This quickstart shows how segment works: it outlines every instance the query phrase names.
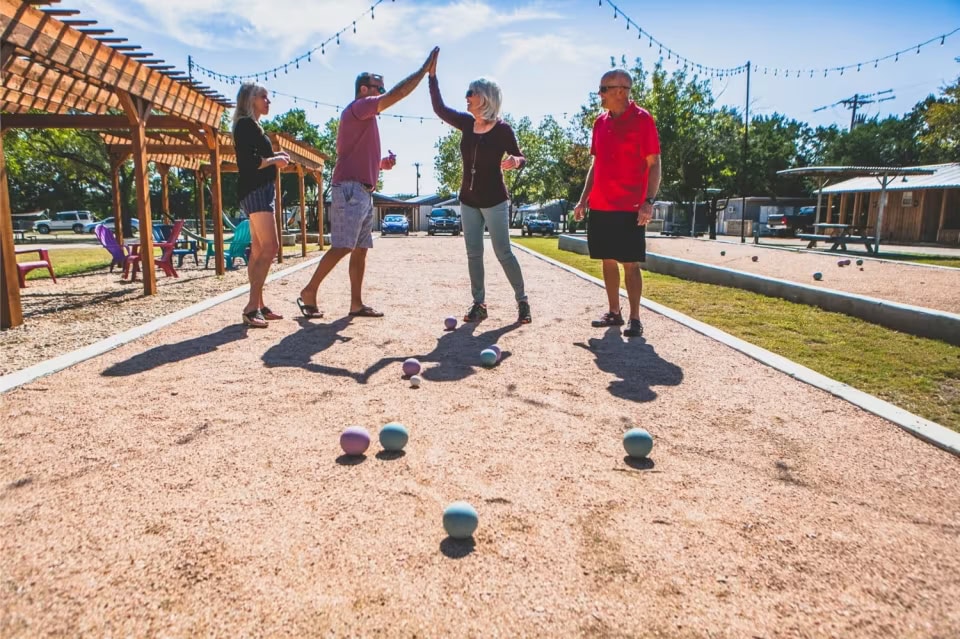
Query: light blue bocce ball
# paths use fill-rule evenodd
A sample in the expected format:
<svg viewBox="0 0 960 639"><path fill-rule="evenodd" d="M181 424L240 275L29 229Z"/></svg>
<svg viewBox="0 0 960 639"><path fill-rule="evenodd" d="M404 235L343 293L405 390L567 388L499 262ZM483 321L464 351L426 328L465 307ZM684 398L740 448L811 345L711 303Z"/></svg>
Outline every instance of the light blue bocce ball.
<svg viewBox="0 0 960 639"><path fill-rule="evenodd" d="M498 359L496 351L488 348L481 351L480 355L480 359L483 366L487 367L491 367L496 364Z"/></svg>
<svg viewBox="0 0 960 639"><path fill-rule="evenodd" d="M623 437L623 445L625 450L630 457L639 458L644 458L648 456L652 449L653 443L653 438L647 431L641 428L633 428L626 432Z"/></svg>
<svg viewBox="0 0 960 639"><path fill-rule="evenodd" d="M816 272L813 274L813 278L818 281L822 280L823 275L822 274L821 272Z"/></svg>
<svg viewBox="0 0 960 639"><path fill-rule="evenodd" d="M394 421L383 426L379 434L379 440L383 448L388 451L399 451L403 449L408 441L409 436L407 429L401 424Z"/></svg>
<svg viewBox="0 0 960 639"><path fill-rule="evenodd" d="M443 517L443 525L445 530L450 537L456 539L466 539L471 537L478 527L478 516L477 512L472 505L464 501L459 501L451 504L444 510Z"/></svg>

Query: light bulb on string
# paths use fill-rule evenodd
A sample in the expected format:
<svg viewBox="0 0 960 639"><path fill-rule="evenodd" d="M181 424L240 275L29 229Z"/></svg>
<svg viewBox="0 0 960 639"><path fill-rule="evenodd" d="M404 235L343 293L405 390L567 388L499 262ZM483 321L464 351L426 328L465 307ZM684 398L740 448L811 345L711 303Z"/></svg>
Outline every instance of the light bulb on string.
<svg viewBox="0 0 960 639"><path fill-rule="evenodd" d="M922 48L918 45L916 53L919 54L920 52L920 48Z"/></svg>
<svg viewBox="0 0 960 639"><path fill-rule="evenodd" d="M945 42L945 37L947 36L943 35L945 36L941 36L941 40L940 45L943 46Z"/></svg>
<svg viewBox="0 0 960 639"><path fill-rule="evenodd" d="M340 45L340 36L339 31L336 36L336 44L339 45Z"/></svg>
<svg viewBox="0 0 960 639"><path fill-rule="evenodd" d="M354 20L353 25L353 32L355 35L357 31L356 27L356 23Z"/></svg>

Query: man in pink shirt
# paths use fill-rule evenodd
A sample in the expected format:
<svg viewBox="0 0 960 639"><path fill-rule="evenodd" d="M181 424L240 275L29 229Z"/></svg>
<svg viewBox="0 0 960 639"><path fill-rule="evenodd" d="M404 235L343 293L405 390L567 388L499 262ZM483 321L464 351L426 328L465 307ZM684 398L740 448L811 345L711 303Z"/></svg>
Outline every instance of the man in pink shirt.
<svg viewBox="0 0 960 639"><path fill-rule="evenodd" d="M404 79L389 91L385 90L383 76L366 72L360 74L355 81L355 99L342 111L337 140L338 159L333 173L331 186L332 206L330 211L331 247L320 260L311 279L301 292L297 302L302 314L310 319L324 316L317 306L318 289L321 283L343 257L350 254L349 271L351 286L351 303L349 315L359 317L382 317L383 313L365 304L362 298L362 285L368 248L372 248L373 208L372 194L379 177L380 170L391 170L396 163L396 157L391 153L385 157L381 157L380 139L376 116L411 93L423 78L439 49L435 48L418 71Z"/></svg>
<svg viewBox="0 0 960 639"><path fill-rule="evenodd" d="M614 70L602 75L599 91L602 107L608 110L595 120L591 149L593 160L587 175L582 195L574 210L574 219L581 220L589 203L588 245L591 258L602 260L603 277L608 300L608 312L592 323L594 327L622 326L624 322L620 305L620 264L623 268L630 309L629 325L623 334L629 337L643 336L643 326L638 315L642 291L641 262L645 261L645 226L652 217L655 197L660 185L661 169L659 138L653 116L630 100L632 78L624 70Z"/></svg>

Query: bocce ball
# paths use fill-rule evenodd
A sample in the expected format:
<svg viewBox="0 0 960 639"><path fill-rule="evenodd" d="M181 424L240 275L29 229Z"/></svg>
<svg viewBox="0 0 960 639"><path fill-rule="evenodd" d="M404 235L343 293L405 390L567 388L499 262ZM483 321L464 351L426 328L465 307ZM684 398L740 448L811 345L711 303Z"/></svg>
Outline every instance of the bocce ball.
<svg viewBox="0 0 960 639"><path fill-rule="evenodd" d="M408 432L402 424L396 422L392 422L383 426L379 434L379 440L382 447L388 451L399 451L403 449L407 442L409 437Z"/></svg>
<svg viewBox="0 0 960 639"><path fill-rule="evenodd" d="M822 278L822 273L818 272L816 272L813 274L813 278L818 281L820 281Z"/></svg>
<svg viewBox="0 0 960 639"><path fill-rule="evenodd" d="M456 327L458 322L456 317L450 316L444 319L444 325L446 330L454 330Z"/></svg>
<svg viewBox="0 0 960 639"><path fill-rule="evenodd" d="M752 256L751 259L753 262L757 262L759 258L757 257L759 256Z"/></svg>
<svg viewBox="0 0 960 639"><path fill-rule="evenodd" d="M863 260L861 259L857 259L856 261L856 265L858 266L862 266L863 264Z"/></svg>
<svg viewBox="0 0 960 639"><path fill-rule="evenodd" d="M410 376L417 375L421 370L421 365L419 361L415 358L409 358L403 362L402 369L405 376Z"/></svg>
<svg viewBox="0 0 960 639"><path fill-rule="evenodd" d="M458 501L451 504L443 511L443 525L445 530L450 537L456 539L466 539L471 537L478 527L478 515L473 506L466 502L462 501Z"/></svg>
<svg viewBox="0 0 960 639"><path fill-rule="evenodd" d="M502 356L502 351L500 347L495 344L490 346L489 345L488 349L494 351L496 355L496 361L498 362L501 360Z"/></svg>
<svg viewBox="0 0 960 639"><path fill-rule="evenodd" d="M840 260L836 263L838 267L842 267L846 265L846 263L844 260Z"/></svg>
<svg viewBox="0 0 960 639"><path fill-rule="evenodd" d="M623 437L623 446L629 456L636 458L644 458L648 456L651 451L653 444L652 436L645 430L641 428L632 428L625 433Z"/></svg>
<svg viewBox="0 0 960 639"><path fill-rule="evenodd" d="M494 366L497 362L498 359L496 351L488 348L481 351L480 355L480 359L483 366L490 367Z"/></svg>
<svg viewBox="0 0 960 639"><path fill-rule="evenodd" d="M350 426L344 430L340 437L340 445L346 455L361 455L368 449L370 442L370 436L365 428L358 426Z"/></svg>
<svg viewBox="0 0 960 639"><path fill-rule="evenodd" d="M721 256L725 256L725 251L721 251L720 254Z"/></svg>
<svg viewBox="0 0 960 639"><path fill-rule="evenodd" d="M411 387L415 388L419 388L422 382L422 378L418 375L412 375L410 378Z"/></svg>

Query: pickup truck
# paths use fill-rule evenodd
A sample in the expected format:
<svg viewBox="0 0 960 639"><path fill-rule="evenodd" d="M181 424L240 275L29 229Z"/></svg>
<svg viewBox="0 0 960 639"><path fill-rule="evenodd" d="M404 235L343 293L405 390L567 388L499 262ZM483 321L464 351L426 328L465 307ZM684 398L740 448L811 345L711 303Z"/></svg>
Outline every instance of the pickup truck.
<svg viewBox="0 0 960 639"><path fill-rule="evenodd" d="M789 237L794 235L799 232L811 231L815 222L816 207L812 206L805 206L798 209L795 213L785 214L779 214L768 218L767 223L767 229L771 235L782 237Z"/></svg>

